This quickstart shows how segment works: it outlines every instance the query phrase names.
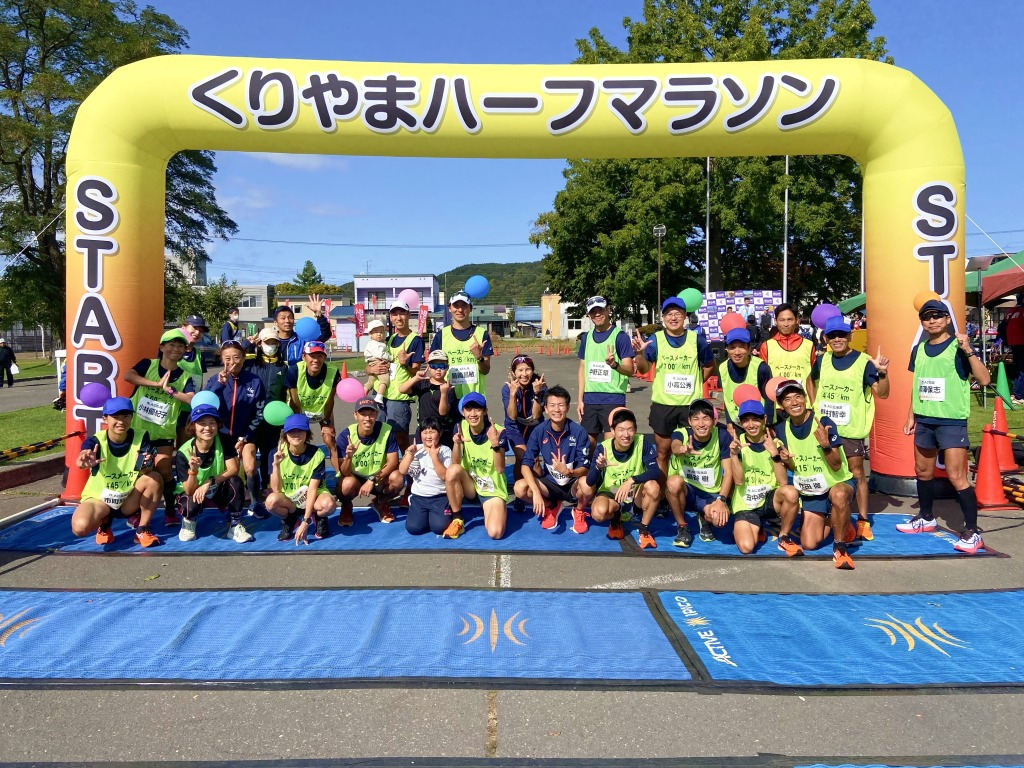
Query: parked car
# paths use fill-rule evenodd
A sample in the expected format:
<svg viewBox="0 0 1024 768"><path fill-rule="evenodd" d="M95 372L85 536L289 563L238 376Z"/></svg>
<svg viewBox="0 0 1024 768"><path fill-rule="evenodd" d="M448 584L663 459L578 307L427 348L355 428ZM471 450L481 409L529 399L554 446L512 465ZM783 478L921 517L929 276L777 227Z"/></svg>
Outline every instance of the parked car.
<svg viewBox="0 0 1024 768"><path fill-rule="evenodd" d="M205 333L195 345L196 350L200 353L203 365L207 368L217 367L221 365L221 360L220 347L210 334Z"/></svg>

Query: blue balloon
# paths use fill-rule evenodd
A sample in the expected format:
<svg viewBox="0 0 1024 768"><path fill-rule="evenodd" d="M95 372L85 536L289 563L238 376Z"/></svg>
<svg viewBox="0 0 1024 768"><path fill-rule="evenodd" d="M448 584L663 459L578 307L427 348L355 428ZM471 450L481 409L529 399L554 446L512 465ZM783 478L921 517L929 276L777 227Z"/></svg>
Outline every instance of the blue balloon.
<svg viewBox="0 0 1024 768"><path fill-rule="evenodd" d="M489 292L490 288L489 281L484 277L480 275L476 275L469 278L466 282L464 288L465 292L473 299L477 300L485 298Z"/></svg>
<svg viewBox="0 0 1024 768"><path fill-rule="evenodd" d="M319 340L321 334L321 330L316 320L311 317L303 317L296 321L294 326L294 330L299 339L305 342Z"/></svg>
<svg viewBox="0 0 1024 768"><path fill-rule="evenodd" d="M194 409L202 405L208 405L219 409L220 405L219 397L213 392L204 390L195 394L192 399L191 404L191 408Z"/></svg>

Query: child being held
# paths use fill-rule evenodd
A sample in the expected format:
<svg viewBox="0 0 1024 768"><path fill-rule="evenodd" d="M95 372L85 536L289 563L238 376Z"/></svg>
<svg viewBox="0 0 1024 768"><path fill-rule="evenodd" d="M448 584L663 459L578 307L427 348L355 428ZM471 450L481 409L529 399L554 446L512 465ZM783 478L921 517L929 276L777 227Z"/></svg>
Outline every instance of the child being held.
<svg viewBox="0 0 1024 768"><path fill-rule="evenodd" d="M384 362L391 364L394 358L386 343L387 333L386 326L381 320L375 319L369 323L367 330L370 340L365 344L364 357L368 365L373 363ZM390 371L379 375L368 374L364 389L367 395L374 391L376 401L382 403L390 381Z"/></svg>

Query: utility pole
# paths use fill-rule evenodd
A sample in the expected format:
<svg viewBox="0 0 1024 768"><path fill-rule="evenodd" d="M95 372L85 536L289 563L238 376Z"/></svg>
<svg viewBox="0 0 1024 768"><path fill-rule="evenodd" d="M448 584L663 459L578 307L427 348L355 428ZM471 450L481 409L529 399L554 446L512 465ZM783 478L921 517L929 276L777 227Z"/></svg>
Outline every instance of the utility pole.
<svg viewBox="0 0 1024 768"><path fill-rule="evenodd" d="M658 250L657 294L657 313L660 320L662 297L661 276L662 254L661 248L662 240L667 231L665 224L654 225L653 234L657 238Z"/></svg>

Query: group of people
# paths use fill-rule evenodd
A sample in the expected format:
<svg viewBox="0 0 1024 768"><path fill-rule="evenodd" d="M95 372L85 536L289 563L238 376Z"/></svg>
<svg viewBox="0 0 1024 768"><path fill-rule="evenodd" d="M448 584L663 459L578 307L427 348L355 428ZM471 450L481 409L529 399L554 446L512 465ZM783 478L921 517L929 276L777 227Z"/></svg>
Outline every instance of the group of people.
<svg viewBox="0 0 1024 768"><path fill-rule="evenodd" d="M487 330L471 323L472 299L458 291L449 300L451 323L435 334L429 348L409 327L410 308L399 299L388 308L389 334L380 333L367 357L365 395L354 404L353 424L335 430L334 393L340 377L321 340L302 342L294 335L294 314L287 306L275 309L275 325L252 338L254 356L246 361L246 339L230 336L221 343L223 369L206 382L219 404L188 408L196 391L187 354L206 324L197 316L160 337L159 357L141 361L124 376L135 389L132 398L112 398L102 409L108 429L84 441L77 465L93 472L72 522L75 533L109 542L112 515L126 515L143 547L156 543L148 524L163 495L167 525L181 523L180 539L195 538L197 517L208 503L230 512L230 537L241 543L252 539L243 517L247 495L253 517L279 516L282 541L330 536L329 516L340 506L339 525L352 526L354 499L368 496L381 523L394 522L393 504L407 504L406 530L456 538L465 531L464 503L478 503L488 537L504 537L509 510L537 515L542 529L555 529L566 504L571 512L570 532L587 534L591 521L606 523L609 538L622 539L625 523L635 517L640 548L658 547L650 526L655 515L675 518L674 547L690 547L694 535L711 542L729 525L739 551L749 554L773 532L779 549L792 558L822 546L831 534L836 568L855 568L846 546L857 539L872 539L864 464L876 399L889 397L888 360L880 351L873 357L850 348L851 326L842 316L830 319L823 330L829 349L821 355L798 332L797 314L785 303L774 308L775 332L757 348L745 327L727 333L724 359L717 364L705 335L688 327L684 301L672 296L661 305L662 328L646 339L613 326L608 302L599 295L586 300L586 312L594 328L580 337L576 408L566 387L548 383L526 354L513 357L502 390L502 414L489 409L485 391L494 352ZM966 475L968 378L989 381L966 336L950 334L950 310L940 301L928 301L919 312L924 336L909 360L916 384L905 432L913 434L921 512L898 530L909 534L933 531L934 467L940 449L964 513L964 530L954 547L970 554L984 547L977 526L977 503ZM647 436L626 401L629 376L654 370ZM281 429L267 424L262 411L273 399L288 402L292 411ZM723 390L723 411L704 395L704 381L717 374ZM310 297L309 306L326 337L330 336L317 297ZM328 460L337 474L336 496L325 486ZM734 401L741 384L759 395ZM783 378L770 399L767 387L774 376ZM506 455L513 465L511 489L506 480ZM327 452L313 443L315 424ZM692 532L686 514L698 520Z"/></svg>

